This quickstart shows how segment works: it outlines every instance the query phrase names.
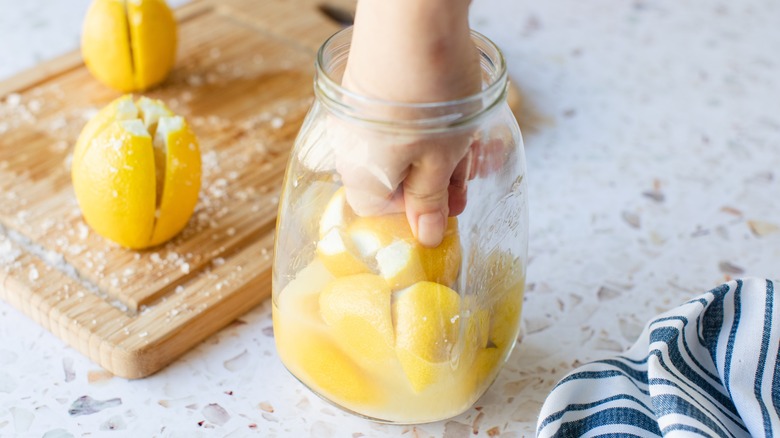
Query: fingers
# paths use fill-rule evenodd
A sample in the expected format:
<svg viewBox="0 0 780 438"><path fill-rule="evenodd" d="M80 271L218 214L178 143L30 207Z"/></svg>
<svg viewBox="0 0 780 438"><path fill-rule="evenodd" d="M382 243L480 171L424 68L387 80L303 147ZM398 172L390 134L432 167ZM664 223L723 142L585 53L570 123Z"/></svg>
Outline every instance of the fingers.
<svg viewBox="0 0 780 438"><path fill-rule="evenodd" d="M450 182L455 165L447 162L436 156L428 156L412 167L403 184L405 209L410 226L414 235L420 244L427 247L436 247L441 243L447 223L447 218L449 214L449 207L448 203Z"/></svg>
<svg viewBox="0 0 780 438"><path fill-rule="evenodd" d="M356 128L349 128L336 121L328 127L336 145L333 149L336 169L345 188L348 202L357 215L370 216L402 212L404 208L402 196L398 188L408 172L408 159L401 154L395 153L395 147L384 138L364 132Z"/></svg>
<svg viewBox="0 0 780 438"><path fill-rule="evenodd" d="M357 215L362 216L375 216L402 212L404 208L403 194L398 188L399 182L389 180L387 175L378 175L376 171L372 171L371 163L367 163L363 166L345 168L339 165L339 171L346 191L347 201ZM404 179L400 176L393 179L399 181Z"/></svg>
<svg viewBox="0 0 780 438"><path fill-rule="evenodd" d="M467 195L467 185L469 177L471 173L472 161L473 155L470 148L468 153L457 165L450 179L450 183L448 189L448 198L449 216L456 216L460 214L465 210Z"/></svg>

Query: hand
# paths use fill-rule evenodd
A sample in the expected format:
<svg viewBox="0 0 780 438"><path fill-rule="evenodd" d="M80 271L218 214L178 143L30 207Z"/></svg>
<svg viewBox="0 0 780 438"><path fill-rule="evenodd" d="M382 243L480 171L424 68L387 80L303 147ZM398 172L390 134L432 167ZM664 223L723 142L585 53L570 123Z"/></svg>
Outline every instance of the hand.
<svg viewBox="0 0 780 438"><path fill-rule="evenodd" d="M447 0L361 0L358 6L349 58L342 82L344 87L359 94L381 100L406 103L441 102L459 99L477 93L481 87L481 73L476 49L471 41L468 23L468 2ZM432 247L441 243L448 217L460 214L466 206L467 179L473 171L471 164L472 134L468 129L440 134L376 132L359 126L351 127L345 123L340 128L352 131L351 140L341 142L335 149L336 167L346 188L349 203L359 215L373 215L405 211L412 231L421 244ZM387 117L398 120L415 119L414 109L396 106L388 109Z"/></svg>

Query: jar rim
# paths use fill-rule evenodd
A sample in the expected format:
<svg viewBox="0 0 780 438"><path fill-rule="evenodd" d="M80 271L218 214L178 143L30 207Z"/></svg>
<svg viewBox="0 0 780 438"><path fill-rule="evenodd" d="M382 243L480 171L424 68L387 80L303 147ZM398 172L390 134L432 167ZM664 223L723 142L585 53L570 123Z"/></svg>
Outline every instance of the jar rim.
<svg viewBox="0 0 780 438"><path fill-rule="evenodd" d="M331 109L343 116L372 124L395 125L422 127L430 125L450 127L468 123L484 114L506 98L508 75L504 55L497 45L484 35L474 30L470 30L471 37L475 44L479 54L481 71L488 74L488 81L483 80L483 87L477 92L454 100L427 102L402 102L372 97L347 89L331 76L328 70L329 63L345 62L351 43L352 25L339 31L328 38L320 47L317 53L315 64L315 92ZM411 110L422 116L412 120L400 120L388 118L366 116L354 110L356 105L362 107ZM332 60L326 59L326 53L337 45L336 50L346 50L341 59Z"/></svg>

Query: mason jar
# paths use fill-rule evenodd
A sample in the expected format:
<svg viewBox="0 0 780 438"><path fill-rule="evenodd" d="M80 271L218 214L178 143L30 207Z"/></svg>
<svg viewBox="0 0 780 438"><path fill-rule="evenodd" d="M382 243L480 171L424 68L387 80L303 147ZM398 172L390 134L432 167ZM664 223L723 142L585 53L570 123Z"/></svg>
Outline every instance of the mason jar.
<svg viewBox="0 0 780 438"><path fill-rule="evenodd" d="M518 125L507 103L507 71L501 51L487 38L472 31L483 75L481 92L455 101L410 104L374 99L351 92L340 86L350 48L351 28L333 35L320 49L316 59L315 98L291 152L280 199L273 270L273 321L277 351L288 371L313 392L342 409L376 421L408 424L429 422L452 417L470 408L493 382L513 348L519 332L527 258L528 218L524 151ZM462 193L465 204L451 209L443 239L435 248L418 243L403 210L379 214L353 207L352 199L382 180L383 165L375 159L416 147L464 148L458 170L463 176ZM345 178L344 168L357 169L367 178ZM392 187L395 199L404 195L401 187Z"/></svg>

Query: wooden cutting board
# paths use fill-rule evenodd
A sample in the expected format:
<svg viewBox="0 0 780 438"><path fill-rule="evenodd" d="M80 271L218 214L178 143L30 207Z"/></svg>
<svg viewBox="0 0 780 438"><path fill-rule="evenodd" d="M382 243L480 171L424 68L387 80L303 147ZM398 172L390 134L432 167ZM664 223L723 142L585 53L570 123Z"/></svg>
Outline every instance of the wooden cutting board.
<svg viewBox="0 0 780 438"><path fill-rule="evenodd" d="M0 83L0 296L115 375L136 379L153 373L269 296L274 227L280 187L289 149L312 99L313 62L316 48L339 27L310 0L212 1L200 0L176 10L180 42L176 67L164 84L143 94L162 99L189 121L200 140L203 157L203 184L199 203L186 229L169 243L144 251L130 251L109 243L90 230L81 217L70 183L69 162L78 133L92 114L119 95L91 78L76 51Z"/></svg>

